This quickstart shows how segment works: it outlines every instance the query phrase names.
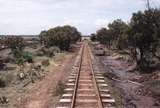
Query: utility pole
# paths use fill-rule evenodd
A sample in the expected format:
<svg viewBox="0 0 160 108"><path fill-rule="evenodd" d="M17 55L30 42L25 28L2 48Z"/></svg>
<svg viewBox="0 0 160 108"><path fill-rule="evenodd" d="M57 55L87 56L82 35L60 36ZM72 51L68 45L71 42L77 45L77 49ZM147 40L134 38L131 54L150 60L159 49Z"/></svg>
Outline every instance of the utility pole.
<svg viewBox="0 0 160 108"><path fill-rule="evenodd" d="M147 7L149 11L150 8L150 0L147 0Z"/></svg>

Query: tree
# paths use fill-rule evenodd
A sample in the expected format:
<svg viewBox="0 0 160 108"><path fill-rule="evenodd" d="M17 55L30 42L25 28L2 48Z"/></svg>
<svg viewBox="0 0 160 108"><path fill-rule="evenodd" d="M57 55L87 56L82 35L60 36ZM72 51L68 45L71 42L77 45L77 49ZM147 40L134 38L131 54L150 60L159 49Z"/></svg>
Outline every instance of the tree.
<svg viewBox="0 0 160 108"><path fill-rule="evenodd" d="M70 34L71 42L72 43L74 43L80 40L81 40L81 33L77 31L79 30L75 29L77 28L67 25L62 28L66 29L66 34L67 32L69 36Z"/></svg>
<svg viewBox="0 0 160 108"><path fill-rule="evenodd" d="M128 25L120 19L116 19L118 20L114 20L112 23L111 22L108 26L110 33L111 38L112 36L112 46L113 44L116 48L121 49L123 49L121 48L125 46L123 45L127 42L125 42L127 38L127 35L125 33L128 28Z"/></svg>
<svg viewBox="0 0 160 108"><path fill-rule="evenodd" d="M160 48L160 9L147 9L149 10L142 11L136 12L138 13L133 13L130 23L128 24L119 19L115 20L111 23L109 24L107 29L105 28L103 28L97 31L96 35L96 39L102 43L107 45L109 42L109 45L120 50L123 50L124 48L135 49L130 51L134 52L133 53L133 56L135 59L137 63L138 68L144 71L151 69L153 69L159 62L156 61L160 61L160 56L159 52Z"/></svg>
<svg viewBox="0 0 160 108"><path fill-rule="evenodd" d="M47 31L41 31L41 33L39 35L41 44L45 46L48 46L47 43L49 40L46 39L48 39L47 36Z"/></svg>
<svg viewBox="0 0 160 108"><path fill-rule="evenodd" d="M78 42L76 41L80 40L81 36L80 32L78 32L78 30L74 27L66 25L67 26L61 26L63 27L59 26L54 28L52 28L47 31L42 31L39 36L40 36L42 44L43 42L46 47L57 46L62 50L68 50L70 48L70 44L73 43Z"/></svg>
<svg viewBox="0 0 160 108"><path fill-rule="evenodd" d="M100 43L105 45L109 47L110 49L111 43L112 38L110 34L110 30L109 30L106 28L102 28L100 29L95 33L97 34L91 34L91 40L94 41L95 41L95 40L100 42Z"/></svg>
<svg viewBox="0 0 160 108"><path fill-rule="evenodd" d="M96 34L97 38L97 39L100 43L105 44L106 42L105 38L107 34L107 29L105 28L100 28L102 29L98 30Z"/></svg>
<svg viewBox="0 0 160 108"><path fill-rule="evenodd" d="M90 38L92 41L96 41L96 37L97 39L96 34L92 33L94 34L91 34Z"/></svg>
<svg viewBox="0 0 160 108"><path fill-rule="evenodd" d="M128 44L128 34L127 34L129 27L130 26L126 24L126 23L119 19L118 19L116 20L115 20L111 23L108 25L108 29L106 28L101 28L101 29L97 31L96 35L96 39L101 43L106 45L110 48L112 46L113 46L119 49L122 49L128 46L125 44Z"/></svg>
<svg viewBox="0 0 160 108"><path fill-rule="evenodd" d="M140 59L136 61L141 70L148 70L151 66L153 56L155 55L156 49L158 46L159 41L160 37L160 18L160 10L158 9L148 9L150 10L146 10L143 12L140 11L136 13L134 13L131 19L131 24L130 22L131 28L129 40L133 40L129 42L133 44L131 45L139 49L140 53Z"/></svg>

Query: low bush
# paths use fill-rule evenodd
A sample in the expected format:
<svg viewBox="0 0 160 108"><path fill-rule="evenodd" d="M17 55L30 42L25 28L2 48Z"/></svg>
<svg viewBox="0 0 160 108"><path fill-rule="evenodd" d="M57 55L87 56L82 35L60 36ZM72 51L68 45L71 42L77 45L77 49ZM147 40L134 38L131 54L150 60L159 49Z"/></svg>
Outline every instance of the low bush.
<svg viewBox="0 0 160 108"><path fill-rule="evenodd" d="M48 50L48 52L46 52L49 57L55 56L56 53L60 53L61 52L59 48L57 47L50 47Z"/></svg>
<svg viewBox="0 0 160 108"><path fill-rule="evenodd" d="M4 74L6 75L0 75L0 88L3 88L10 84L13 80L13 75L9 74Z"/></svg>
<svg viewBox="0 0 160 108"><path fill-rule="evenodd" d="M46 55L47 57L51 57L55 56L56 53L60 53L61 51L58 47L54 46L52 47L48 47L50 48L42 47L38 52L37 50L37 55L40 56Z"/></svg>
<svg viewBox="0 0 160 108"><path fill-rule="evenodd" d="M4 60L4 63L9 63L13 61L13 58L9 56L6 56L8 57L4 58L3 62Z"/></svg>
<svg viewBox="0 0 160 108"><path fill-rule="evenodd" d="M56 87L56 91L55 91L54 95L56 95L56 96L64 94L65 84L61 81L59 81Z"/></svg>
<svg viewBox="0 0 160 108"><path fill-rule="evenodd" d="M23 52L23 57L25 61L25 62L32 63L33 63L33 54L29 52Z"/></svg>
<svg viewBox="0 0 160 108"><path fill-rule="evenodd" d="M4 79L1 75L0 78L0 88L2 88L6 87L6 84Z"/></svg>
<svg viewBox="0 0 160 108"><path fill-rule="evenodd" d="M45 59L47 60L43 60L41 64L44 66L49 66L50 64L50 63L49 59Z"/></svg>
<svg viewBox="0 0 160 108"><path fill-rule="evenodd" d="M60 53L61 51L59 47L53 46L55 47L51 47L52 51L55 53Z"/></svg>
<svg viewBox="0 0 160 108"><path fill-rule="evenodd" d="M3 60L0 58L0 69L4 69L5 65Z"/></svg>
<svg viewBox="0 0 160 108"><path fill-rule="evenodd" d="M7 37L4 41L5 45L9 47L11 49L12 53L15 58L18 58L22 56L22 53L24 49L25 45L24 39L21 37L16 36L18 37L15 36L10 36L12 37Z"/></svg>
<svg viewBox="0 0 160 108"><path fill-rule="evenodd" d="M41 51L37 51L36 54L36 56L44 56L44 53Z"/></svg>
<svg viewBox="0 0 160 108"><path fill-rule="evenodd" d="M14 58L15 63L19 65L21 65L26 62L31 63L33 63L33 54L29 52L23 52L21 56L22 57L16 58Z"/></svg>
<svg viewBox="0 0 160 108"><path fill-rule="evenodd" d="M19 65L23 65L25 61L23 57L19 57L21 58L16 58L15 57L14 62Z"/></svg>
<svg viewBox="0 0 160 108"><path fill-rule="evenodd" d="M55 55L54 51L52 47L48 48L50 49L46 49L46 53L45 51L46 56L51 57L55 56Z"/></svg>

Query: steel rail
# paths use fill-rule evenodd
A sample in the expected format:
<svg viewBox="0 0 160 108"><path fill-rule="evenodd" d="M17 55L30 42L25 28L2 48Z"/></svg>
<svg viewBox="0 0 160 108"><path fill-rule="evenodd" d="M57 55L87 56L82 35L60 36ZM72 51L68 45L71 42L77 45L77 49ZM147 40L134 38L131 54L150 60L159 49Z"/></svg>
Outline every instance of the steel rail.
<svg viewBox="0 0 160 108"><path fill-rule="evenodd" d="M101 99L99 90L98 85L96 81L96 79L94 73L92 62L91 53L89 48L88 45L86 46L88 50L88 55L87 55L90 59L89 58L89 63L93 78L92 78L94 85L94 89L95 87L96 94L98 98L98 108L103 108L102 99ZM81 70L82 63L84 52L84 48L85 44L84 46L83 44L82 49L80 61L78 68L78 73L76 77L75 88L74 86L74 91L71 104L71 108L74 108L76 99L76 95L78 87L78 83Z"/></svg>
<svg viewBox="0 0 160 108"><path fill-rule="evenodd" d="M78 68L78 73L76 77L75 88L74 86L74 91L71 104L71 108L74 108L75 105L76 95L78 87L78 83L81 69L82 63L82 59L84 51L84 45L83 43L82 50L80 60L80 62Z"/></svg>
<svg viewBox="0 0 160 108"><path fill-rule="evenodd" d="M62 98L60 101L60 107L56 107L59 108L73 108L81 106L81 108L91 106L90 108L93 107L100 108L104 108L105 106L110 107L111 105L111 104L115 103L115 100L111 98L110 94L108 93L109 91L107 88L106 90L107 84L103 84L105 83L105 80L101 80L104 79L101 74L96 73L94 67L94 62L93 60L95 59L92 52L90 47L88 43L87 42L83 42L78 53L78 55L76 59L75 63L74 67L76 67L75 71L73 71L70 75L74 77L70 77L68 82L73 82L68 84L66 84L69 85L69 88L65 90L69 92L63 95L67 98ZM100 92L105 92L107 93L106 96L105 94ZM82 86L82 84L84 85L86 86ZM102 90L101 88L102 86ZM90 92L91 90L91 94ZM70 87L71 86L73 87ZM90 95L87 95L88 94ZM68 107L65 107L66 106Z"/></svg>
<svg viewBox="0 0 160 108"><path fill-rule="evenodd" d="M96 93L98 97L98 108L103 108L102 100L100 94L99 88L97 83L96 80L93 68L92 57L91 56L91 52L89 46L86 48L88 48L89 56L90 59L89 60L90 64L89 62L91 68L93 79L94 84L96 91Z"/></svg>

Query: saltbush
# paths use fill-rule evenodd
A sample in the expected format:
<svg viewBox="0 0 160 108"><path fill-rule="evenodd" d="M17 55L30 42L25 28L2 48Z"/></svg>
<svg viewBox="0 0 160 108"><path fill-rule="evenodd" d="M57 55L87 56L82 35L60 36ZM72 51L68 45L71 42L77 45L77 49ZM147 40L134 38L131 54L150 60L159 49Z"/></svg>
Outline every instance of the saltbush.
<svg viewBox="0 0 160 108"><path fill-rule="evenodd" d="M32 63L33 61L33 54L29 52L23 52L23 57L25 61L25 62Z"/></svg>

